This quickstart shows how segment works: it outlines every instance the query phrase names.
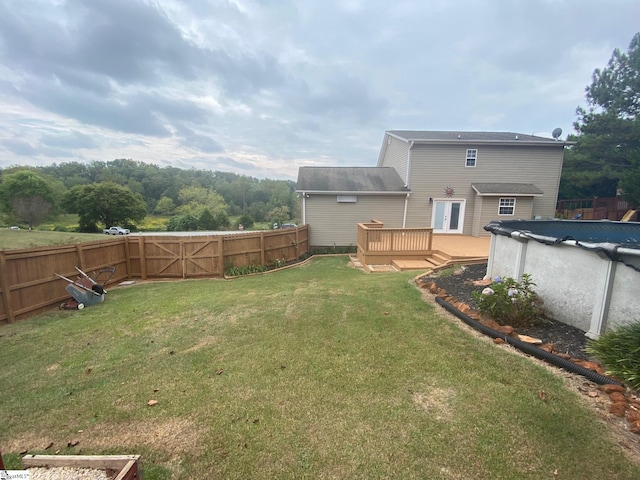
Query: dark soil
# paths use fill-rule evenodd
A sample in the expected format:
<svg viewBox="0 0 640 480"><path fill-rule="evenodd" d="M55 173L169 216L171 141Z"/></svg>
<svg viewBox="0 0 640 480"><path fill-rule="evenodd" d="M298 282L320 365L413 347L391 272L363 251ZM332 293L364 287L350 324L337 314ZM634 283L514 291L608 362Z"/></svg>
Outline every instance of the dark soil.
<svg viewBox="0 0 640 480"><path fill-rule="evenodd" d="M575 358L587 360L594 360L584 351L587 341L584 331L547 317L540 325L528 327L516 327L517 333L541 339L545 343L553 344L557 352L567 354ZM473 285L473 282L485 278L487 264L478 264L465 266L458 269L452 274L443 275L438 271L421 278L431 282L435 282L437 286L446 290L448 294L467 304L477 310L477 303L473 297L472 292L480 292L485 287Z"/></svg>

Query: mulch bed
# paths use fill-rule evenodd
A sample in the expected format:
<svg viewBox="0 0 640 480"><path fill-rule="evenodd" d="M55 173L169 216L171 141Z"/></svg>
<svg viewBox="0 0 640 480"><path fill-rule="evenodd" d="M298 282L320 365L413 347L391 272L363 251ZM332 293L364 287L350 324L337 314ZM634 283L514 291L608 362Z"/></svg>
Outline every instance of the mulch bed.
<svg viewBox="0 0 640 480"><path fill-rule="evenodd" d="M584 331L547 317L542 325L527 327L520 327L516 329L518 333L541 339L545 343L553 344L556 352L569 355L573 358L585 360L594 360L584 351L587 341ZM473 308L477 310L477 303L473 297L472 292L480 292L485 287L473 285L473 281L482 280L486 274L487 264L477 264L462 267L456 270L453 275L441 276L440 272L434 272L419 279L428 282L434 282L438 287L446 290L448 294Z"/></svg>

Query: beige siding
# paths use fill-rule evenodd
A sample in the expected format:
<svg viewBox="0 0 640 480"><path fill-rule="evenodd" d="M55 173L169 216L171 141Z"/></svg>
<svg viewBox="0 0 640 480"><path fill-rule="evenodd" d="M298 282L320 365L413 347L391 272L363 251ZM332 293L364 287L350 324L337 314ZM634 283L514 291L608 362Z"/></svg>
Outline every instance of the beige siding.
<svg viewBox="0 0 640 480"><path fill-rule="evenodd" d="M406 183L407 181L408 145L409 144L389 135L385 135L385 142L389 141L386 145L385 156L383 160L385 164L377 166L391 167L394 168L402 180Z"/></svg>
<svg viewBox="0 0 640 480"><path fill-rule="evenodd" d="M543 197L534 197L532 211L528 213L526 218L533 216L554 217L560 175L562 164L563 150L562 146L526 146L448 145L422 145L413 146L411 157L410 187L412 192L409 202L406 227L422 227L431 225L432 206L427 199L445 199L444 188L451 185L455 190L454 199L466 199L464 226L463 234L470 235L474 231L478 232L478 226L482 219L497 213L497 207L490 206L487 213L484 206L479 210L475 206L477 195L470 185L475 182L532 183L544 192ZM473 168L464 167L467 148L474 148L478 149L477 166ZM379 166L392 166L385 161L391 149L388 148L385 157ZM517 209L522 198L518 196ZM481 218L473 218L478 216L481 211Z"/></svg>
<svg viewBox="0 0 640 480"><path fill-rule="evenodd" d="M315 194L306 200L306 223L310 225L310 245L315 247L324 246L345 246L356 245L357 239L357 223L370 221L374 219L381 220L387 227L402 227L402 221L404 209L404 195L392 196L359 195L356 203L337 203L337 195L321 195Z"/></svg>
<svg viewBox="0 0 640 480"><path fill-rule="evenodd" d="M472 235L477 236L489 236L490 232L485 231L483 227L494 220L504 220L527 219L532 218L533 201L534 197L511 197L506 195L503 197L485 196L476 198L476 211L474 214L472 230ZM499 198L515 198L515 210L513 215L499 215Z"/></svg>

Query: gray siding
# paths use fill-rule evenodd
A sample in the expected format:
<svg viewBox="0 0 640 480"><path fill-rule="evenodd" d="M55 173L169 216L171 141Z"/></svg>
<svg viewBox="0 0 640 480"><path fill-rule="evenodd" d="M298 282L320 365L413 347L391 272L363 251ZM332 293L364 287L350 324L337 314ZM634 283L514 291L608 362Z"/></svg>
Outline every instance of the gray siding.
<svg viewBox="0 0 640 480"><path fill-rule="evenodd" d="M385 165L379 164L378 167L391 167L395 169L400 177L405 182L407 181L408 143L385 134L384 141L388 143L382 147L385 149L384 164Z"/></svg>
<svg viewBox="0 0 640 480"><path fill-rule="evenodd" d="M497 216L497 207L493 204L489 205L489 213L485 213L484 203L481 207L481 218L477 219L476 201L477 195L470 185L475 182L532 183L544 192L543 197L533 197L533 208L528 216L554 217L560 174L562 166L563 150L562 146L500 146L467 144L459 145L435 145L416 144L412 149L411 159L410 186L412 192L409 202L407 216L407 227L422 227L431 225L432 206L428 201L429 197L436 199L445 199L444 188L453 185L455 192L453 199L466 198L464 226L463 234L471 235L483 218ZM478 149L477 166L473 168L464 167L467 148L474 148ZM398 164L398 155L392 156L393 140L379 166L393 166ZM516 204L518 210L522 204L522 197L518 197Z"/></svg>
<svg viewBox="0 0 640 480"><path fill-rule="evenodd" d="M306 200L306 223L310 225L310 245L315 247L324 246L344 246L357 245L357 223L368 222L374 219L384 222L385 226L398 228L402 226L402 221L405 195L398 196L392 195L381 196L371 195L359 195L356 203L337 203L336 195L323 195L315 194Z"/></svg>

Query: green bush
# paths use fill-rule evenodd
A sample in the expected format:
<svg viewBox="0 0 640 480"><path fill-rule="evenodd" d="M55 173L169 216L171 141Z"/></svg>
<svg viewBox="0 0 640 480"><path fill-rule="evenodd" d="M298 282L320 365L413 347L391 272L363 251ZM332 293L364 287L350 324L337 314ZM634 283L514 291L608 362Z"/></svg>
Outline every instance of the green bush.
<svg viewBox="0 0 640 480"><path fill-rule="evenodd" d="M637 322L621 326L602 335L598 339L588 341L586 351L594 356L603 364L606 369L608 374L621 379L634 389L640 389L640 322L636 321Z"/></svg>
<svg viewBox="0 0 640 480"><path fill-rule="evenodd" d="M543 322L544 310L542 306L542 299L532 290L536 285L529 274L523 274L521 283L512 278L501 279L497 276L491 285L480 292L473 292L474 299L478 302L478 307L481 312L489 314L495 321L503 325L520 326L529 326Z"/></svg>
<svg viewBox="0 0 640 480"><path fill-rule="evenodd" d="M181 215L177 215L170 218L167 223L167 231L196 231L198 228L198 219L192 215L188 214Z"/></svg>

